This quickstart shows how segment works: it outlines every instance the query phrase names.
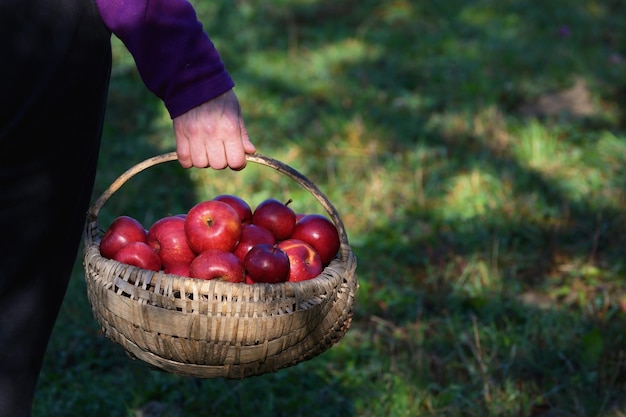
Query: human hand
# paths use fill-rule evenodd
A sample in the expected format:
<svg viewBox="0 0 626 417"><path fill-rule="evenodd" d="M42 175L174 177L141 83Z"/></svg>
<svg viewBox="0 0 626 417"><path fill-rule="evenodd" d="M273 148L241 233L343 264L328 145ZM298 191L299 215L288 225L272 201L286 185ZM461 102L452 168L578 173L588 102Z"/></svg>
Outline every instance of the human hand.
<svg viewBox="0 0 626 417"><path fill-rule="evenodd" d="M232 88L227 92L192 109L185 113L173 119L173 124L176 141L176 147L179 163L184 167L223 169L228 167L234 170L239 170L246 166L246 154L254 153L256 149L249 138L242 116L239 102Z"/></svg>

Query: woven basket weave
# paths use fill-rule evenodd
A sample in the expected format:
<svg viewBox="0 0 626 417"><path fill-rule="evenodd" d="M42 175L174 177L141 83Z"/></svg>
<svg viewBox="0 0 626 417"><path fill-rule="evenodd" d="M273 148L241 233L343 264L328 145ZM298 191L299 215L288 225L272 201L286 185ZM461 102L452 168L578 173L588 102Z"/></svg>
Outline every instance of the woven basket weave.
<svg viewBox="0 0 626 417"><path fill-rule="evenodd" d="M247 156L248 161L272 168L296 181L318 200L338 229L341 243L338 256L315 279L296 283L264 284L238 284L215 280L207 281L145 270L102 257L98 248L103 233L98 223L99 212L108 199L127 181L140 172L157 164L176 160L176 154L172 152L148 159L132 167L111 184L88 211L84 237L84 265L87 294L94 315L106 336L123 347L129 355L163 371L199 378L214 378L218 377L238 379L277 371L317 356L338 342L350 327L357 288L356 259L349 245L345 228L336 210L318 187L300 173L282 162L257 154Z"/></svg>

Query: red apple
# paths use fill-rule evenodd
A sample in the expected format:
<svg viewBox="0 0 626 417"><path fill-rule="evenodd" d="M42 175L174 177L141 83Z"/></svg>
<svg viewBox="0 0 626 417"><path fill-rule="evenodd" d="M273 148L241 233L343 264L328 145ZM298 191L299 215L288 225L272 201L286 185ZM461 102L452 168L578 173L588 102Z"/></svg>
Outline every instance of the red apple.
<svg viewBox="0 0 626 417"><path fill-rule="evenodd" d="M146 242L136 241L127 244L117 251L114 256L113 259L124 264L133 265L143 269L158 271L161 269L161 260L157 254Z"/></svg>
<svg viewBox="0 0 626 417"><path fill-rule="evenodd" d="M190 263L173 263L164 266L162 270L166 273L186 277L190 277Z"/></svg>
<svg viewBox="0 0 626 417"><path fill-rule="evenodd" d="M274 283L285 282L289 276L289 258L282 250L278 248L276 244L258 244L249 250L244 259L244 265L246 273L252 282Z"/></svg>
<svg viewBox="0 0 626 417"><path fill-rule="evenodd" d="M214 200L208 200L198 203L189 210L185 219L184 229L191 248L197 255L209 249L220 249L226 251L232 251L239 241L243 227L240 218L235 209L225 202Z"/></svg>
<svg viewBox="0 0 626 417"><path fill-rule="evenodd" d="M216 279L236 283L245 281L245 272L243 262L231 252L219 249L208 249L197 256L191 263L189 269L189 277L208 280Z"/></svg>
<svg viewBox="0 0 626 417"><path fill-rule="evenodd" d="M161 218L152 224L148 231L148 243L159 256L164 267L175 263L189 264L194 259L196 255L189 245L185 231L185 219L177 215Z"/></svg>
<svg viewBox="0 0 626 417"><path fill-rule="evenodd" d="M242 225L250 224L252 220L252 210L249 204L243 199L235 195L229 194L222 194L213 198L213 200L222 201L228 204L236 210L240 217Z"/></svg>
<svg viewBox="0 0 626 417"><path fill-rule="evenodd" d="M340 247L340 241L338 232L334 224L326 217L320 214L311 213L305 216L296 224L290 237L304 241L310 244L319 254L324 266L331 262L336 256Z"/></svg>
<svg viewBox="0 0 626 417"><path fill-rule="evenodd" d="M277 247L285 252L289 259L290 263L289 282L296 282L303 281L317 277L322 272L323 267L320 255L311 245L298 239L290 238L277 243Z"/></svg>
<svg viewBox="0 0 626 417"><path fill-rule="evenodd" d="M269 198L260 203L256 208L253 213L252 223L258 226L268 229L274 236L276 241L280 241L289 238L294 228L296 221L296 214L289 206L291 199L287 203L283 203L273 198Z"/></svg>
<svg viewBox="0 0 626 417"><path fill-rule="evenodd" d="M147 242L147 232L142 224L137 220L129 216L124 215L115 218L104 234L100 242L100 252L102 256L107 258L112 259L116 252L124 246L131 242L141 241L142 242Z"/></svg>
<svg viewBox="0 0 626 417"><path fill-rule="evenodd" d="M272 233L268 230L262 227L252 224L248 224L243 226L241 237L239 242L233 251L234 254L243 261L245 256L252 247L262 243L273 244L275 243L275 239Z"/></svg>

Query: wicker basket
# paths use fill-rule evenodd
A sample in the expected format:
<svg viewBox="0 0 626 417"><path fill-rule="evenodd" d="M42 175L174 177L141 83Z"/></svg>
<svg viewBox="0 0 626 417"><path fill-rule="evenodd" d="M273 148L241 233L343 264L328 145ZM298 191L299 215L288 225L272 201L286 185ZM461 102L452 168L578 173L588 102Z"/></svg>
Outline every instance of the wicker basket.
<svg viewBox="0 0 626 417"><path fill-rule="evenodd" d="M163 371L199 378L241 378L277 371L315 357L328 349L342 338L350 326L357 288L356 259L350 247L344 226L336 210L320 190L307 178L282 162L257 154L247 156L248 161L271 167L297 182L313 195L327 212L339 231L341 243L338 257L329 264L318 277L305 282L272 284L237 284L214 280L206 281L146 270L101 257L99 247L102 231L98 224L98 214L105 203L125 182L143 170L160 163L177 160L173 152L148 159L132 167L109 186L88 211L84 237L84 264L87 293L94 315L107 337L122 346L129 355Z"/></svg>

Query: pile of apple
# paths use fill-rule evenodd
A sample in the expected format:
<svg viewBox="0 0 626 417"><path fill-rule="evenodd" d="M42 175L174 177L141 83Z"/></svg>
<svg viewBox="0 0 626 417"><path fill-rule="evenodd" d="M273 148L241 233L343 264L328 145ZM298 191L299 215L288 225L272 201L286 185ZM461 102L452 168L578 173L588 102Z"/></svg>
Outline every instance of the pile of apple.
<svg viewBox="0 0 626 417"><path fill-rule="evenodd" d="M237 283L272 283L304 281L318 276L329 263L337 256L340 245L339 235L335 226L326 216L315 213L297 213L289 206L291 200L285 203L273 198L265 199L253 210L245 199L231 194L223 194L196 204L186 213L166 216L156 221L147 229L135 218L124 215L117 217L106 230L100 242L100 252L103 257L149 270L158 271L205 280L217 279Z"/></svg>

